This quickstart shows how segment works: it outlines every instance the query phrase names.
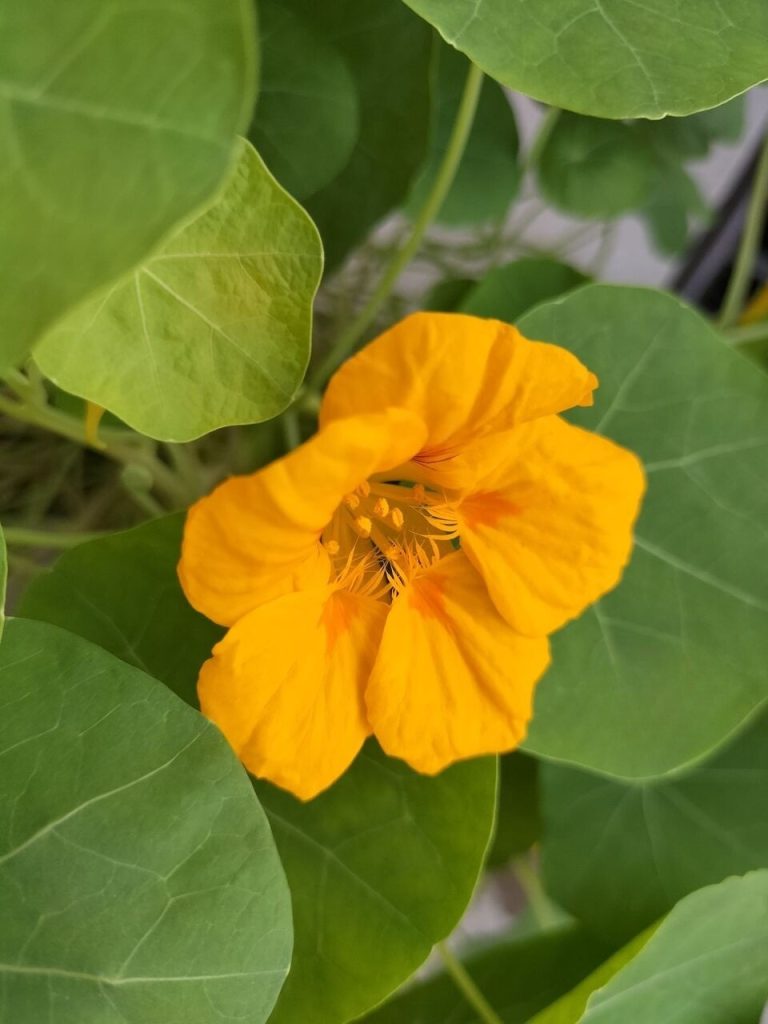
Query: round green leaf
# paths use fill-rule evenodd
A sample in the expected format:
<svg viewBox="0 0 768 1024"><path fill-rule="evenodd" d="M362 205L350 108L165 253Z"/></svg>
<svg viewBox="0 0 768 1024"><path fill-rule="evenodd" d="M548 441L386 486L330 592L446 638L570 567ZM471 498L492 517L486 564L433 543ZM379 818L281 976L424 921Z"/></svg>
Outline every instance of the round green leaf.
<svg viewBox="0 0 768 1024"><path fill-rule="evenodd" d="M642 205L650 193L655 167L653 152L632 125L562 112L539 157L538 179L543 193L553 204L571 214L586 217L611 218Z"/></svg>
<svg viewBox="0 0 768 1024"><path fill-rule="evenodd" d="M559 296L587 282L585 275L569 266L547 258L526 258L509 263L491 270L472 288L463 294L457 307L458 311L475 315L500 319L513 324L527 311L542 302Z"/></svg>
<svg viewBox="0 0 768 1024"><path fill-rule="evenodd" d="M485 758L458 764L435 778L417 775L400 762L387 758L371 742L347 772L330 790L306 804L264 782L256 783L257 793L269 817L291 891L296 939L290 979L273 1014L272 1024L341 1024L368 1010L401 984L427 956L433 944L452 930L469 902L488 846L496 804L496 759ZM219 631L189 608L176 579L182 517L174 516L110 538L88 542L62 556L48 575L33 582L23 602L21 612L52 620L98 641L132 664L146 664L160 678L190 700L192 684Z"/></svg>
<svg viewBox="0 0 768 1024"><path fill-rule="evenodd" d="M333 46L344 60L355 82L359 104L359 133L352 155L343 170L330 183L307 199L306 207L321 232L328 268L336 266L352 247L360 243L378 220L405 200L411 184L427 153L430 119L430 64L432 31L399 0L336 0L320 4L315 0L286 0L282 5L303 19L315 37Z"/></svg>
<svg viewBox="0 0 768 1024"><path fill-rule="evenodd" d="M762 870L699 890L680 902L630 962L591 996L578 1024L667 1024L753 1024L759 1019L768 991L768 870ZM535 1024L560 1024L561 1019L544 1016Z"/></svg>
<svg viewBox="0 0 768 1024"><path fill-rule="evenodd" d="M468 956L463 964L475 983L505 1024L526 1024L532 1015L556 999L604 960L610 949L583 930L570 924L533 935L498 938L489 946ZM405 988L403 992L363 1019L366 1024L478 1024L477 1012L465 999L459 997L454 979L444 972L425 981Z"/></svg>
<svg viewBox="0 0 768 1024"><path fill-rule="evenodd" d="M344 776L330 790L305 805L270 785L257 784L257 792L267 812L292 892L296 940L292 969L271 1019L271 1024L342 1024L360 1015L398 987L427 957L434 943L445 937L458 922L471 897L483 861L494 817L496 759L479 759L455 765L434 778L417 775L400 762L386 758L374 744L369 744Z"/></svg>
<svg viewBox="0 0 768 1024"><path fill-rule="evenodd" d="M249 135L274 175L292 195L302 200L329 183L344 167L351 155L358 135L358 99L355 81L339 52L330 42L311 30L307 23L282 3L260 0L259 11L262 56L261 79L257 109Z"/></svg>
<svg viewBox="0 0 768 1024"><path fill-rule="evenodd" d="M81 639L46 624L12 620L0 648L0 901L4 910L0 938L0 1016L17 1024L149 1024L204 1024L266 1021L288 969L291 951L291 909L284 876L265 817L244 774L218 731L154 680Z"/></svg>
<svg viewBox="0 0 768 1024"><path fill-rule="evenodd" d="M452 226L501 220L518 191L521 175L518 159L518 136L514 112L504 92L494 82L486 81L483 86L466 148L452 186L438 214L440 223ZM417 214L429 194L445 153L459 106L469 65L463 56L451 48L440 46L436 53L438 68L435 96L430 151L425 165L417 178L405 209L412 215Z"/></svg>
<svg viewBox="0 0 768 1024"><path fill-rule="evenodd" d="M183 442L222 426L266 420L287 407L301 382L309 358L312 303L322 269L322 248L313 224L298 204L281 189L250 144L242 141L238 162L224 191L215 204L177 234L158 253L132 275L75 310L46 338L35 354L42 370L59 386L110 410L138 431L163 440Z"/></svg>
<svg viewBox="0 0 768 1024"><path fill-rule="evenodd" d="M499 786L496 830L487 861L489 867L505 866L511 859L525 852L538 840L541 830L539 799L539 762L517 750L499 757Z"/></svg>
<svg viewBox="0 0 768 1024"><path fill-rule="evenodd" d="M768 441L768 381L763 373L725 344L702 318L672 297L652 290L590 285L526 314L519 325L525 335L567 345L601 380L594 407L575 411L570 418L580 425L605 434L639 454L648 473L648 490L637 527L634 554L618 588L553 637L553 664L539 688L526 749L543 756L631 779L660 775L705 756L738 729L768 697L768 631L765 626L768 609L768 531L768 480L765 470Z"/></svg>
<svg viewBox="0 0 768 1024"><path fill-rule="evenodd" d="M28 0L0 0L0 23L5 44L0 53L0 147L3 153L3 185L0 203L0 249L13 257L4 263L0 305L0 371L19 362L34 342L69 308L137 263L182 219L210 197L230 165L235 134L247 125L253 98L255 37L250 4L235 0L187 0L182 7L122 0L105 4L98 0Z"/></svg>
<svg viewBox="0 0 768 1024"><path fill-rule="evenodd" d="M548 892L560 905L595 930L611 939L625 940L662 915L686 894L733 874L740 874L768 863L768 821L764 812L768 790L768 717L764 716L724 751L691 773L653 782L622 784L604 777L555 765L541 765L544 828L543 862Z"/></svg>
<svg viewBox="0 0 768 1024"><path fill-rule="evenodd" d="M768 8L762 0L732 0L727 4L705 0L687 0L672 6L665 0L648 0L643 4L619 0L497 0L406 0L409 6L435 26L448 43L461 50L491 76L506 85L558 107L607 118L659 117L669 114L683 115L719 105L768 77Z"/></svg>

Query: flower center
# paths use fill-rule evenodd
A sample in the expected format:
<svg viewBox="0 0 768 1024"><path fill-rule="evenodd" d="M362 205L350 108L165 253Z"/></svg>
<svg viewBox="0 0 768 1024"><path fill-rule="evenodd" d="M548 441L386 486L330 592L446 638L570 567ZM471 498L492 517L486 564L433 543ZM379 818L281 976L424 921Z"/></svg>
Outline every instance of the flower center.
<svg viewBox="0 0 768 1024"><path fill-rule="evenodd" d="M421 485L372 479L365 482L344 497L322 535L322 542L330 558L339 586L364 591L380 599L388 599L400 592L409 581L453 549L451 542L458 537L455 509L443 494L428 489Z"/></svg>

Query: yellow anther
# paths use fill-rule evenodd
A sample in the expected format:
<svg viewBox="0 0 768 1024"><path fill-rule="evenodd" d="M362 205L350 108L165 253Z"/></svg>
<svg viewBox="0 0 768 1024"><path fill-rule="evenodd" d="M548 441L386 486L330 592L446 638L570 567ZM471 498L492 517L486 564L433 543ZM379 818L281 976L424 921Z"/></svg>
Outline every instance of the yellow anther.
<svg viewBox="0 0 768 1024"><path fill-rule="evenodd" d="M371 487L368 481L364 481L358 488L358 490L363 497L367 498L370 494Z"/></svg>
<svg viewBox="0 0 768 1024"><path fill-rule="evenodd" d="M344 496L343 500L346 505L350 510L354 510L358 508L360 504L360 498L354 493L350 493Z"/></svg>
<svg viewBox="0 0 768 1024"><path fill-rule="evenodd" d="M334 556L338 554L340 550L340 544L335 540L330 540L325 543L325 547L329 555Z"/></svg>
<svg viewBox="0 0 768 1024"><path fill-rule="evenodd" d="M399 547L393 543L388 546L384 552L385 557L390 560L394 560L400 555L401 551Z"/></svg>
<svg viewBox="0 0 768 1024"><path fill-rule="evenodd" d="M404 516L402 512L399 508L395 507L391 509L390 520L393 527L397 530L403 529L404 523Z"/></svg>
<svg viewBox="0 0 768 1024"><path fill-rule="evenodd" d="M378 497L374 505L373 510L374 515L381 519L385 519L389 512L389 501L384 497Z"/></svg>
<svg viewBox="0 0 768 1024"><path fill-rule="evenodd" d="M423 504L426 503L426 491L422 484L415 484L412 489L412 496L414 501L419 504Z"/></svg>
<svg viewBox="0 0 768 1024"><path fill-rule="evenodd" d="M370 537L372 526L373 525L371 519L366 516L356 516L354 520L354 526L356 531L361 537L366 538Z"/></svg>

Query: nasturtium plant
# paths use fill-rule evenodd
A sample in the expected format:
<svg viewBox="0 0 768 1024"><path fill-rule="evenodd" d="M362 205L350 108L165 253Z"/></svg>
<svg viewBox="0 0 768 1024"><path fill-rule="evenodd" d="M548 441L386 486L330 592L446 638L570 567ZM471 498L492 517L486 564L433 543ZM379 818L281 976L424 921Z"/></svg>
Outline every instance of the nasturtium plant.
<svg viewBox="0 0 768 1024"><path fill-rule="evenodd" d="M143 259L168 232L210 198L225 175L233 157L236 133L245 129L254 95L255 33L251 5L240 0L188 0L182 8L119 0L106 6L96 0L36 0L22 4L3 0L0 13L4 45L0 51L0 133L4 178L0 211L0 248L12 258L4 265L0 312L0 370L14 366L66 310Z"/></svg>
<svg viewBox="0 0 768 1024"><path fill-rule="evenodd" d="M163 1021L194 1024L241 1021L266 1022L292 959L290 896L267 821L246 776L218 732L156 681L88 642L52 626L16 619L8 623L0 651L0 757L3 785L0 801L0 889L3 911L0 945L3 978L1 1004L4 1018L20 1022L47 1020L60 1024Z"/></svg>
<svg viewBox="0 0 768 1024"><path fill-rule="evenodd" d="M222 426L268 419L284 409L298 390L309 358L312 302L322 269L322 248L316 229L302 209L275 181L252 146L243 140L228 184L212 206L171 238L147 263L64 318L35 351L39 366L59 386L103 406L149 436L172 441L188 440Z"/></svg>
<svg viewBox="0 0 768 1024"><path fill-rule="evenodd" d="M0 981L0 1020L9 1024L670 1024L754 1024L768 1008L768 758L768 423L766 237L768 145L760 119L768 76L768 10L764 0L196 0L167 5L135 0L0 0L0 249ZM663 279L669 290L600 284ZM657 252L626 244L644 226Z"/></svg>
<svg viewBox="0 0 768 1024"><path fill-rule="evenodd" d="M707 0L688 0L671 8L665 0L654 0L640 5L621 0L552 0L544 6L539 0L406 0L409 6L433 24L447 42L464 52L493 78L510 87L558 107L606 118L660 118L667 114L684 115L719 105L767 78L768 12L762 0L743 0L727 6Z"/></svg>

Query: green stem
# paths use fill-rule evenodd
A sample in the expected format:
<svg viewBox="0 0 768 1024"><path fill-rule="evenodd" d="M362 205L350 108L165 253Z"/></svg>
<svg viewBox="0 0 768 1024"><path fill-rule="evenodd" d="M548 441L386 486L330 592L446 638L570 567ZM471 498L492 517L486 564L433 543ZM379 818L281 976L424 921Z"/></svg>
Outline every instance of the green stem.
<svg viewBox="0 0 768 1024"><path fill-rule="evenodd" d="M8 545L13 546L60 549L70 548L84 542L109 535L109 532L59 532L12 527L5 526L2 531Z"/></svg>
<svg viewBox="0 0 768 1024"><path fill-rule="evenodd" d="M537 165L542 153L562 113L562 109L555 107L550 107L540 122L537 133L523 163L523 174Z"/></svg>
<svg viewBox="0 0 768 1024"><path fill-rule="evenodd" d="M727 341L736 346L756 341L761 341L768 338L768 319L756 323L740 325L728 328L723 333Z"/></svg>
<svg viewBox="0 0 768 1024"><path fill-rule="evenodd" d="M98 452L124 465L141 465L150 472L156 485L174 505L186 505L190 497L185 487L172 470L151 453L137 444L138 438L129 440L125 439L127 432L113 432L103 431L98 444L91 442L85 435L84 423L74 417L45 405L39 405L29 401L13 401L0 394L0 412L18 420L45 429Z"/></svg>
<svg viewBox="0 0 768 1024"><path fill-rule="evenodd" d="M744 307L757 252L759 247L766 215L766 208L768 204L768 132L763 143L756 170L739 249L718 320L719 326L727 328L736 323Z"/></svg>
<svg viewBox="0 0 768 1024"><path fill-rule="evenodd" d="M526 898L531 915L539 928L545 929L557 923L558 918L542 885L538 872L534 870L529 861L526 857L519 857L511 863L512 870Z"/></svg>
<svg viewBox="0 0 768 1024"><path fill-rule="evenodd" d="M483 72L475 65L471 63L453 128L443 159L432 187L412 226L410 236L402 247L393 254L376 289L357 315L335 341L310 377L308 387L311 392L320 390L337 366L352 352L386 300L402 271L419 249L423 236L438 213L453 183L463 155L473 123L483 81Z"/></svg>
<svg viewBox="0 0 768 1024"><path fill-rule="evenodd" d="M282 425L286 449L290 452L301 444L301 433L298 410L297 407L291 407L284 412L282 419Z"/></svg>
<svg viewBox="0 0 768 1024"><path fill-rule="evenodd" d="M477 1013L478 1019L486 1024L503 1024L501 1019L488 1002L462 964L454 955L444 943L438 943L436 948L443 961L444 965L457 987L462 993L467 1001Z"/></svg>

